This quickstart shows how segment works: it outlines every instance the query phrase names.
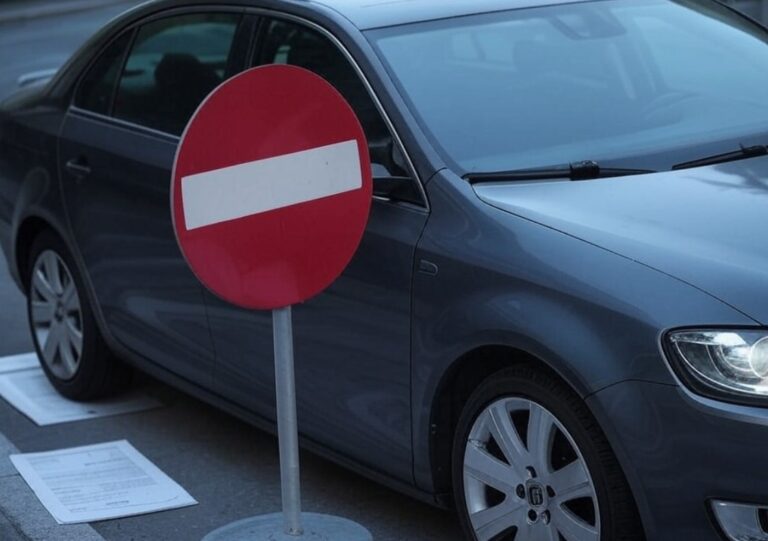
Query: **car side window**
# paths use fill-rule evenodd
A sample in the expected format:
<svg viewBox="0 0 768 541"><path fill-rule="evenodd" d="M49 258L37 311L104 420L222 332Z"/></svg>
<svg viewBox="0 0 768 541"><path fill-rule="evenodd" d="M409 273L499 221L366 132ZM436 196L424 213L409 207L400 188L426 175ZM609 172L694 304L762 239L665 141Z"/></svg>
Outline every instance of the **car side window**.
<svg viewBox="0 0 768 541"><path fill-rule="evenodd" d="M112 100L126 52L130 44L132 32L126 32L112 42L90 68L81 82L75 97L74 105L82 109L105 115L109 115L111 111Z"/></svg>
<svg viewBox="0 0 768 541"><path fill-rule="evenodd" d="M236 31L242 17L238 14L224 13L182 15L150 22L138 31L134 44L123 69L115 99L114 117L174 135L180 135L194 112L205 97L217 86L233 73L231 58Z"/></svg>
<svg viewBox="0 0 768 541"><path fill-rule="evenodd" d="M378 178L395 177L409 177L404 159L393 139L392 135L369 93L353 67L337 46L320 33L295 23L279 20L266 21L266 26L256 60L256 65L285 64L305 68L324 78L336 88L346 99L355 111L360 120L368 140L374 177Z"/></svg>

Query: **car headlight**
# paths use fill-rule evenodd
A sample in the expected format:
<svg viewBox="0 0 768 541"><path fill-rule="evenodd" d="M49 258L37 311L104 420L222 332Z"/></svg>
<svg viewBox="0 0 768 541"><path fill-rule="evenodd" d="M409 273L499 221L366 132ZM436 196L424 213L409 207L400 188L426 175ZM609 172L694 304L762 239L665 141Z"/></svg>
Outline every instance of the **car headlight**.
<svg viewBox="0 0 768 541"><path fill-rule="evenodd" d="M701 394L744 402L753 402L764 398L768 405L768 331L746 330L686 330L672 332L667 335L668 347L677 372L688 385Z"/></svg>

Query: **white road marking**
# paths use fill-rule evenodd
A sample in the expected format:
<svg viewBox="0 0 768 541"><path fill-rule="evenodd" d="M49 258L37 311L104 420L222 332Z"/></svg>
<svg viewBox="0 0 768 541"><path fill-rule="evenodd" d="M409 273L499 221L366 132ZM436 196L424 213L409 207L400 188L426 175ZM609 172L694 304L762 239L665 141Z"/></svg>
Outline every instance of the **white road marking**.
<svg viewBox="0 0 768 541"><path fill-rule="evenodd" d="M355 140L340 143L188 176L182 179L182 194L185 220L187 231L262 213L360 189L363 183L358 144Z"/></svg>

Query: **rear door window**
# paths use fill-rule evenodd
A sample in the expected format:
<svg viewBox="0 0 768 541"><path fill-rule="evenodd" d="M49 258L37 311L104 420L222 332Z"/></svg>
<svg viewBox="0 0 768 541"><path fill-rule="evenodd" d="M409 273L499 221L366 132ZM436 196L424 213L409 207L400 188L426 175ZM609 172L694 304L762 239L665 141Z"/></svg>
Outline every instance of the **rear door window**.
<svg viewBox="0 0 768 541"><path fill-rule="evenodd" d="M174 135L180 135L192 115L205 97L216 87L235 72L237 68L232 61L233 45L238 26L242 18L239 14L224 13L180 15L148 23L139 30L123 70L115 100L114 117Z"/></svg>
<svg viewBox="0 0 768 541"><path fill-rule="evenodd" d="M111 112L112 100L126 53L131 41L132 32L126 32L110 44L87 72L78 89L74 104L79 108L104 115L109 115Z"/></svg>

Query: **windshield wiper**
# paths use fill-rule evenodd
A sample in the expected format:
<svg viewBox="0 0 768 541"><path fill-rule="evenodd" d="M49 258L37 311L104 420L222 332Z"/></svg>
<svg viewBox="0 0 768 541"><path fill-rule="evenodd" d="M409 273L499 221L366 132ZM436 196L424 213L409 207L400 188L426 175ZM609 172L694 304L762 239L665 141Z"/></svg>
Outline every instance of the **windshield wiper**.
<svg viewBox="0 0 768 541"><path fill-rule="evenodd" d="M725 163L750 158L768 155L768 146L764 145L759 145L746 147L742 145L739 150L702 158L695 160L678 164L672 167L673 170L678 170Z"/></svg>
<svg viewBox="0 0 768 541"><path fill-rule="evenodd" d="M654 170L619 168L605 168L600 166L598 162L592 161L581 161L560 166L532 169L526 169L485 173L471 173L464 176L471 183L495 181L518 181L560 179L568 179L576 181L654 173Z"/></svg>

